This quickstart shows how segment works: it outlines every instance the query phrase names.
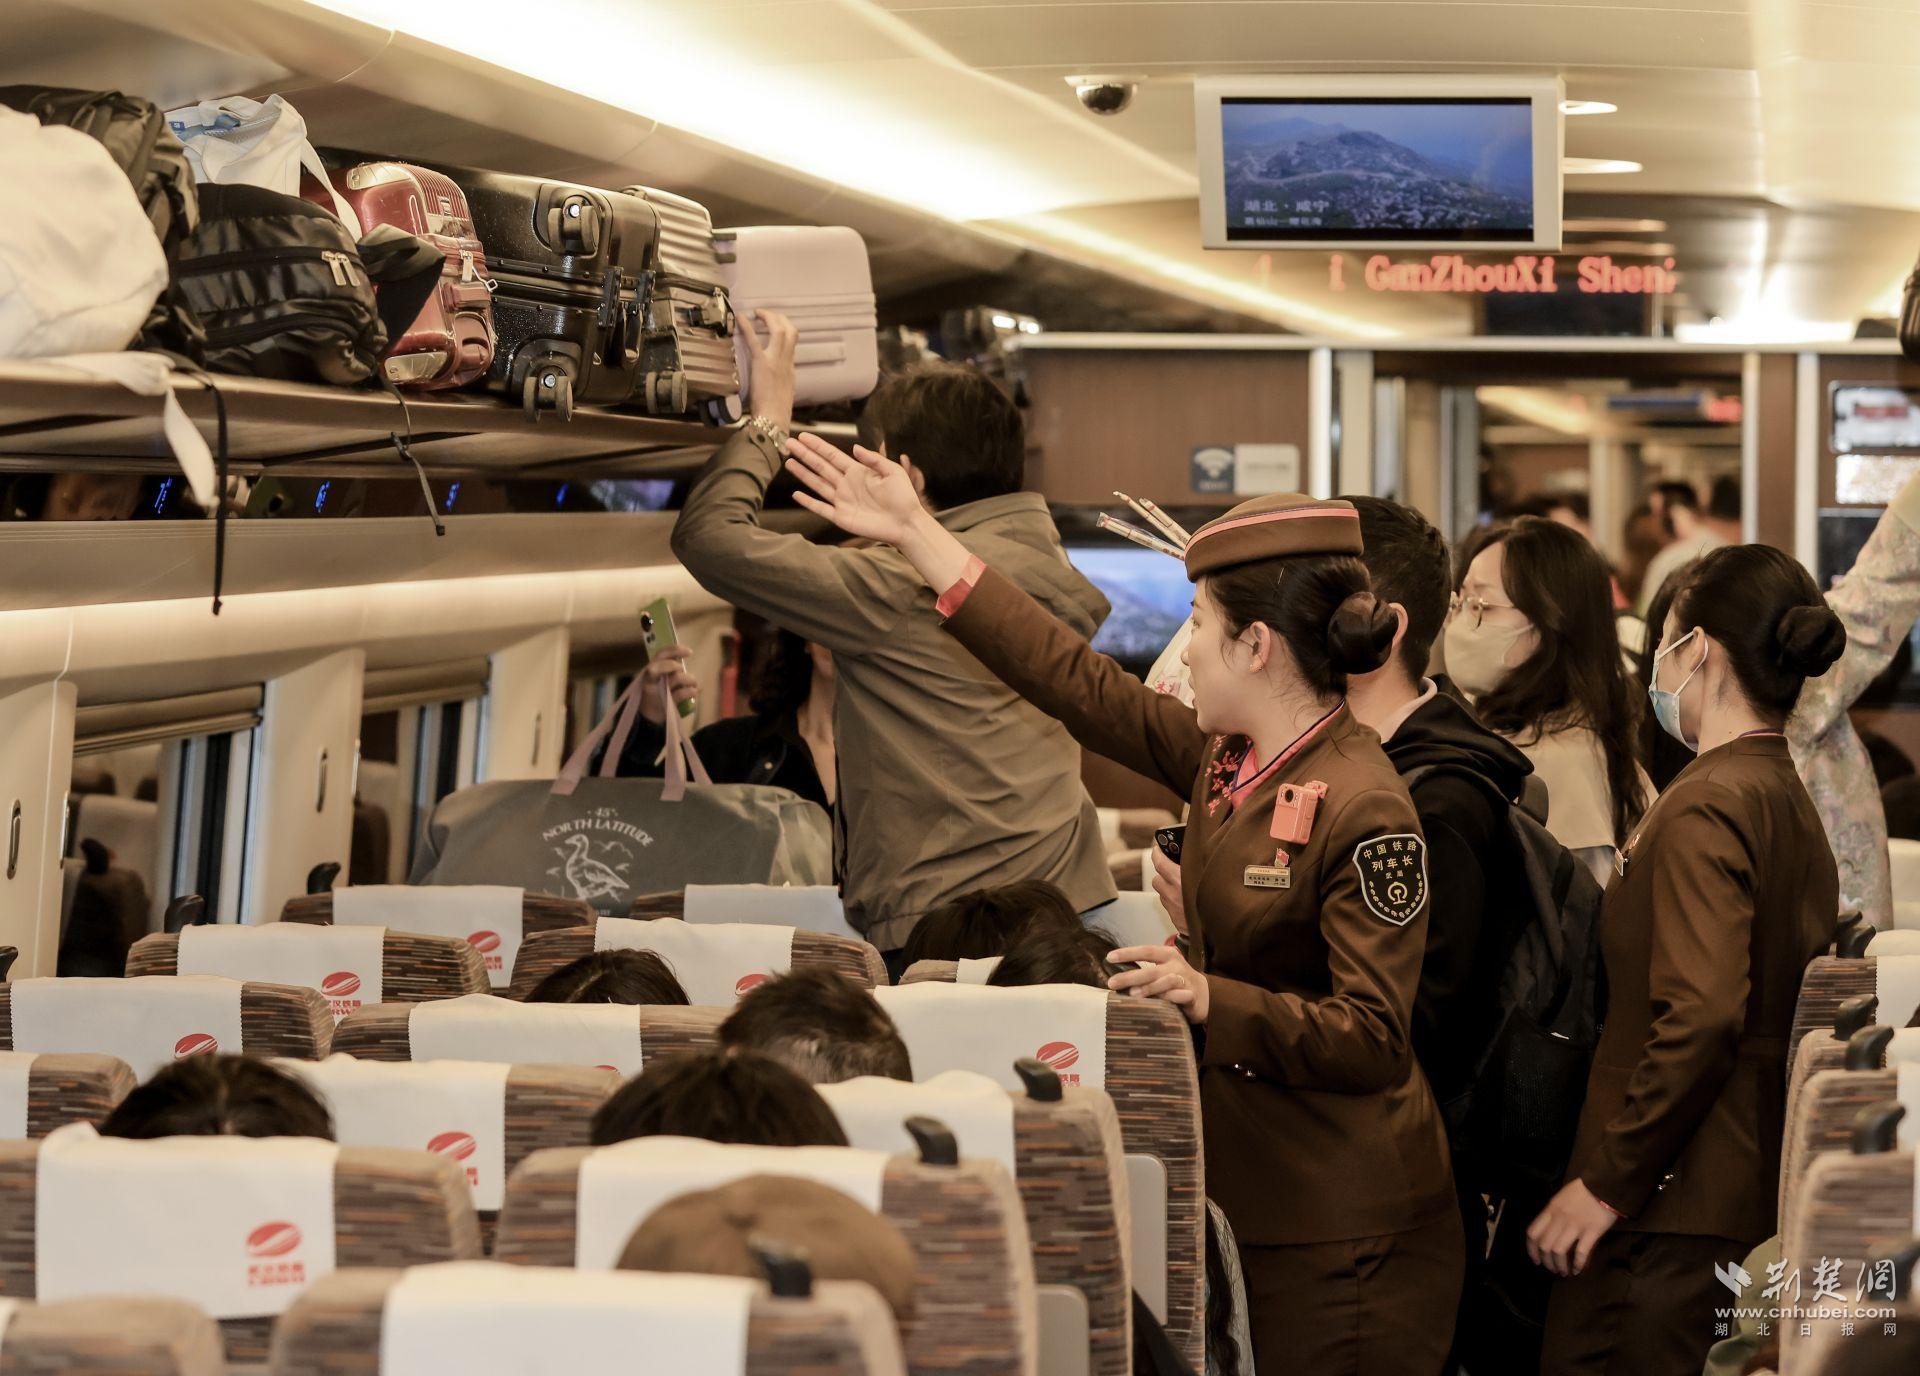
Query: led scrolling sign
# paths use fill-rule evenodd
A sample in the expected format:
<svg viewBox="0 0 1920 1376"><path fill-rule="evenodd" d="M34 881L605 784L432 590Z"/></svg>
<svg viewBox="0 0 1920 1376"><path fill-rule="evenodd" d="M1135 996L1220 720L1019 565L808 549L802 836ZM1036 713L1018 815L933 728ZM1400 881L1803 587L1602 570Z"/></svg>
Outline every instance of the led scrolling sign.
<svg viewBox="0 0 1920 1376"><path fill-rule="evenodd" d="M1573 262L1571 274L1557 256L1524 254L1496 262L1475 262L1459 254L1439 253L1421 262L1398 262L1383 253L1369 256L1360 267L1360 285L1378 293L1548 293L1572 290L1587 294L1664 296L1673 294L1680 284L1675 259L1669 257L1662 263L1620 265L1609 255L1588 255ZM1332 253L1329 259L1329 287L1335 291L1349 290L1348 254Z"/></svg>

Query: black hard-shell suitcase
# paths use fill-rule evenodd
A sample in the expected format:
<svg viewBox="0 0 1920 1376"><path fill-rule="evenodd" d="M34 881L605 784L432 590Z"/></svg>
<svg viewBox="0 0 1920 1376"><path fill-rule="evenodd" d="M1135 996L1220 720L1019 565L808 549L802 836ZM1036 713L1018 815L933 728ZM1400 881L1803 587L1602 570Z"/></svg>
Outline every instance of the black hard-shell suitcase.
<svg viewBox="0 0 1920 1376"><path fill-rule="evenodd" d="M735 343L735 320L716 253L710 212L695 200L647 187L630 185L623 193L650 204L659 215L660 233L652 290L647 305L642 383L633 403L658 416L699 412L720 424L738 419L740 383Z"/></svg>
<svg viewBox="0 0 1920 1376"><path fill-rule="evenodd" d="M465 192L494 287L493 310L498 342L486 385L520 402L534 415L545 408L566 419L576 404L616 405L632 397L640 380L649 279L659 239L659 215L648 203L617 192L526 176L445 167Z"/></svg>

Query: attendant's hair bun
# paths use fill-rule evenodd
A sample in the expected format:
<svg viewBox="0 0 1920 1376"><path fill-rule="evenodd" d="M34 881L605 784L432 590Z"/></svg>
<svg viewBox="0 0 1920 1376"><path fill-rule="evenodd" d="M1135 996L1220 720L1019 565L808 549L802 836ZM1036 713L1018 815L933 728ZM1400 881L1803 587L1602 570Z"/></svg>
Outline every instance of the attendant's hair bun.
<svg viewBox="0 0 1920 1376"><path fill-rule="evenodd" d="M1388 660L1399 622L1388 605L1380 602L1369 592L1355 592L1346 597L1336 608L1327 625L1326 644L1329 658L1334 667L1344 674L1364 674L1380 668Z"/></svg>
<svg viewBox="0 0 1920 1376"><path fill-rule="evenodd" d="M1779 665L1791 672L1810 677L1820 676L1839 659L1846 646L1846 633L1841 619L1824 603L1791 607L1781 615L1774 629L1774 638Z"/></svg>

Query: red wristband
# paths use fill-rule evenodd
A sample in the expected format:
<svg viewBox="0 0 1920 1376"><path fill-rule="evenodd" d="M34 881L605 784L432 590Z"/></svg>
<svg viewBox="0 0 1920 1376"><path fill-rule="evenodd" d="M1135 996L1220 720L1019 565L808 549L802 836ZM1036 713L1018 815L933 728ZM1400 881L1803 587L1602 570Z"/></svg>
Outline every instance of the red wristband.
<svg viewBox="0 0 1920 1376"><path fill-rule="evenodd" d="M983 561L976 555L970 555L959 579L942 593L936 601L936 611L944 620L956 614L973 590L985 568Z"/></svg>

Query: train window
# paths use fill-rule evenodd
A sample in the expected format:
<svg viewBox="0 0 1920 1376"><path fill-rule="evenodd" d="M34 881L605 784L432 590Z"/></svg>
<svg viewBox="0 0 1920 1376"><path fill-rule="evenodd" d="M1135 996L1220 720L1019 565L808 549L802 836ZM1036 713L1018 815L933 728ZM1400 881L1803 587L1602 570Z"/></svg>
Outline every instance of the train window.
<svg viewBox="0 0 1920 1376"><path fill-rule="evenodd" d="M352 836L347 883L403 883L433 805L453 791L476 781L484 721L489 664L484 657L438 664L366 673Z"/></svg>
<svg viewBox="0 0 1920 1376"><path fill-rule="evenodd" d="M78 709L73 767L62 852L66 871L62 908L63 931L90 949L62 953L63 973L117 973L118 961L109 951L159 927L170 899L181 894L200 894L217 920L238 921L246 909L244 867L254 771L254 732L259 722L262 691L258 685L157 701L88 705ZM102 969L73 967L69 955L83 963L98 956ZM89 924L84 932L71 929L77 913ZM118 946L101 935L110 930Z"/></svg>
<svg viewBox="0 0 1920 1376"><path fill-rule="evenodd" d="M561 758L569 756L588 732L611 711L614 703L646 661L646 651L636 643L575 650L569 659L566 727Z"/></svg>

